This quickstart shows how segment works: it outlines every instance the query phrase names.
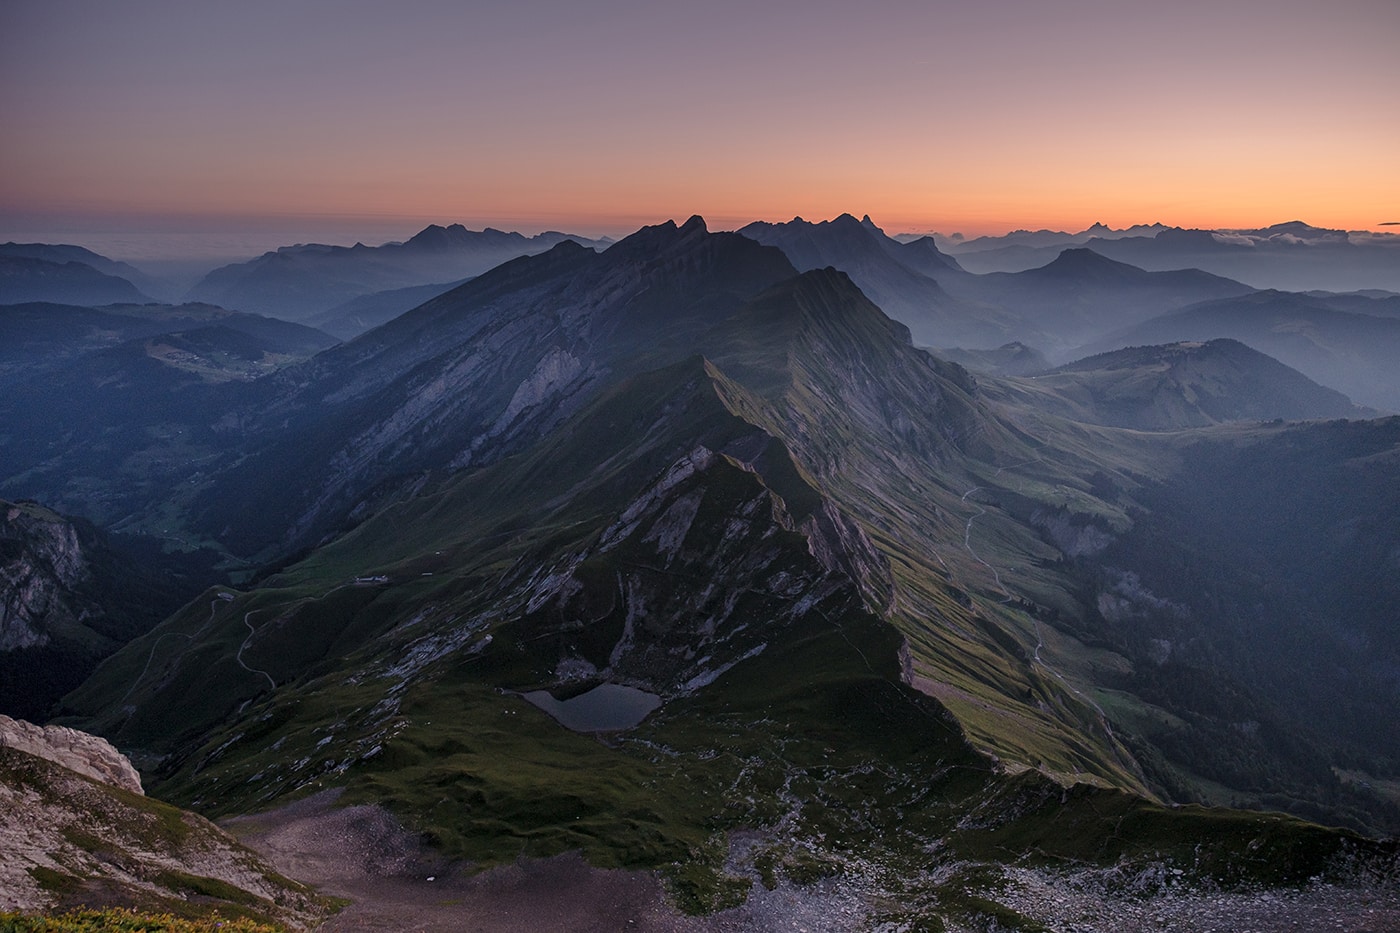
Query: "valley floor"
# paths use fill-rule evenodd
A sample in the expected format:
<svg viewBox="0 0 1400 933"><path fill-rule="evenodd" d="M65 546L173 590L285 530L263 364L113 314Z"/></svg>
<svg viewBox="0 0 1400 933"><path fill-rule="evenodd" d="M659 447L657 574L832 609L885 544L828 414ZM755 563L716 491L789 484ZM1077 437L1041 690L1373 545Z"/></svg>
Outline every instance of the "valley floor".
<svg viewBox="0 0 1400 933"><path fill-rule="evenodd" d="M745 905L700 918L676 912L655 873L592 868L575 854L546 859L521 858L516 864L474 874L465 865L443 862L380 807L336 807L337 791L326 791L275 810L228 820L223 825L283 872L318 887L322 894L348 899L350 905L319 928L320 932L409 931L416 933L504 933L526 929L549 933L632 931L640 933L754 933L758 931L828 933L902 927L880 925L877 915L896 907L857 880L829 879L808 886L784 884L771 892L755 884ZM978 892L1050 930L1067 933L1154 933L1169 931L1220 933L1291 931L1378 933L1400 930L1400 885L1354 887L1322 885L1296 890L1233 893L1172 890L1170 875L1145 872L1133 878L1115 878L1097 871L1076 877L1012 867L997 891ZM985 928L947 919L949 931Z"/></svg>

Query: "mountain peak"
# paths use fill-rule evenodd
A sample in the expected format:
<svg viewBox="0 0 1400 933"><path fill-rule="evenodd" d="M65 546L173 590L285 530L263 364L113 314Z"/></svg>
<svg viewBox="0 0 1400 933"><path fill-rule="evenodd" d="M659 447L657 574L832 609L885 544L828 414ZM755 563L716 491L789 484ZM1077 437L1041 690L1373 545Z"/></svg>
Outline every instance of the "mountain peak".
<svg viewBox="0 0 1400 933"><path fill-rule="evenodd" d="M1056 258L1046 265L1022 274L1033 274L1055 276L1073 276L1077 277L1089 275L1101 276L1105 274L1121 275L1140 271L1136 267L1109 258L1087 247L1073 247L1062 250Z"/></svg>
<svg viewBox="0 0 1400 933"><path fill-rule="evenodd" d="M809 321L830 324L840 321L843 328L855 327L859 330L883 334L882 338L901 344L910 344L909 330L906 326L890 319L863 293L846 272L829 265L802 272L795 277L775 284L753 300L752 305Z"/></svg>
<svg viewBox="0 0 1400 933"><path fill-rule="evenodd" d="M1295 220L1265 227L1260 233L1270 236L1290 235L1305 239L1313 239L1328 236L1345 235L1345 231L1328 228L1319 228L1300 220Z"/></svg>
<svg viewBox="0 0 1400 933"><path fill-rule="evenodd" d="M706 223L700 215L693 215L682 224L678 226L675 221L669 219L661 223L642 227L632 234L624 238L613 248L620 249L618 256L635 249L644 253L659 249L662 245L710 236Z"/></svg>

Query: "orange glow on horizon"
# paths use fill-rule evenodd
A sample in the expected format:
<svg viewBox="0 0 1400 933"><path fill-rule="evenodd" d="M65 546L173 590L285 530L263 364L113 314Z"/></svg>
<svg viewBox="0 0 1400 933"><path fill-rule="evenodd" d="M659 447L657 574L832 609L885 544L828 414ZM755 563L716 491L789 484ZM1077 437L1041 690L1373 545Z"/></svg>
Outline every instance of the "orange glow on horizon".
<svg viewBox="0 0 1400 933"><path fill-rule="evenodd" d="M430 15L309 0L283 12L274 31L257 5L95 4L78 18L64 4L17 4L0 42L0 107L7 133L0 151L0 223L15 215L131 216L166 223L225 218L278 223L317 218L341 225L443 222L622 235L644 224L702 214L714 230L746 223L866 213L889 230L995 235L1019 228L1081 230L1094 223L1248 229L1296 219L1324 227L1371 231L1400 218L1400 121L1391 118L1400 81L1400 3L1362 0L1346 15L1305 0L1119 5L1087 0L990 5L877 1L875 10L807 3L661 5L602 0L595 4L443 5ZM1278 67L1290 60L1309 63L1295 80Z"/></svg>

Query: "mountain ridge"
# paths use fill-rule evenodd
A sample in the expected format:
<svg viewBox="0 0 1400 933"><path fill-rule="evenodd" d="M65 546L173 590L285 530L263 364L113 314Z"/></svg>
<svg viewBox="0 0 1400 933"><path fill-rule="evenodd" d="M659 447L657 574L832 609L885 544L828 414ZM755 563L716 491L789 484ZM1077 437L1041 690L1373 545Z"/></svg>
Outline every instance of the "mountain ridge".
<svg viewBox="0 0 1400 933"><path fill-rule="evenodd" d="M1363 404L1391 411L1400 410L1400 386L1396 385L1390 364L1400 350L1400 320L1336 309L1326 299L1268 290L1246 295L1195 304L1115 332L1081 348L1084 353L1100 352L1126 343L1149 344L1181 340L1236 339L1287 364L1320 383L1339 390Z"/></svg>
<svg viewBox="0 0 1400 933"><path fill-rule="evenodd" d="M1345 395L1315 383L1295 370L1235 340L1220 338L1208 341L1126 348L1084 358L1014 384L1032 404L1046 405L1066 417L1098 424L1148 431L1174 431L1226 422L1254 420L1317 420L1372 417L1379 413L1353 405Z"/></svg>
<svg viewBox="0 0 1400 933"><path fill-rule="evenodd" d="M347 804L379 803L446 855L488 865L576 850L595 865L657 869L687 909L712 910L741 898L752 882L873 870L883 923L947 915L968 883L931 880L931 872L998 871L1008 860L1076 871L1178 870L1194 884L1277 883L1330 874L1341 850L1383 860L1393 845L1303 823L1299 815L1376 834L1400 825L1385 788L1400 764L1367 738L1394 728L1367 719L1396 700L1385 673L1400 651L1385 626L1400 421L1216 421L1215 399L1240 407L1274 392L1197 365L1217 353L1260 370L1273 366L1238 344L1126 351L1053 376L1083 391L1127 373L1140 396L1184 398L1212 417L1204 427L1147 431L1070 418L1035 381L977 375L918 346L917 330L886 315L850 272L828 264L802 271L779 249L738 234L712 234L699 216L649 226L600 253L570 241L505 263L355 338L254 381L201 386L137 435L122 465L170 463L103 482L56 455L45 468L126 502L130 523L160 521L173 537L222 546L239 575L207 589L114 655L64 701L64 718L117 740L161 793L213 812L246 812L329 787ZM1095 277L1160 282L1154 274L1074 252L1055 271L1077 288ZM612 702L620 694L647 701L634 715L591 727L541 709ZM844 215L834 227L886 268L901 266L867 223ZM112 424L147 426L121 407L140 394L111 387ZM1203 810L1196 803L1270 807L1295 817ZM1324 729L1306 708L1332 691ZM1320 670L1296 689L1284 671Z"/></svg>
<svg viewBox="0 0 1400 933"><path fill-rule="evenodd" d="M225 306L298 321L322 314L343 303L373 292L461 279L480 274L514 257L544 252L567 240L591 247L607 247L610 242L551 232L530 237L491 229L472 231L459 224L448 226L430 225L405 242L373 247L357 244L353 247L306 244L279 248L249 261L227 265L211 271L187 293L184 300L202 300Z"/></svg>

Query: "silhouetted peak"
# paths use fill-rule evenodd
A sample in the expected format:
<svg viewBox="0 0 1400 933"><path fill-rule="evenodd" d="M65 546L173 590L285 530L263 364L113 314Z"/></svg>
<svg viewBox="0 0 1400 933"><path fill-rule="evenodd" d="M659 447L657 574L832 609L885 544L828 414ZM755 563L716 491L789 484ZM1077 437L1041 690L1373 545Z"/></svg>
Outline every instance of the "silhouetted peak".
<svg viewBox="0 0 1400 933"><path fill-rule="evenodd" d="M525 241L519 233L512 233L489 227L479 232L473 231L458 222L445 227L440 225L434 224L428 226L402 245L411 250L425 250L438 251L464 247L480 242Z"/></svg>
<svg viewBox="0 0 1400 933"><path fill-rule="evenodd" d="M1078 265L1110 263L1114 262L1089 248L1081 247L1071 247L1061 251L1055 262L1067 265Z"/></svg>
<svg viewBox="0 0 1400 933"><path fill-rule="evenodd" d="M884 236L884 231L873 222L869 214L864 214L861 219L859 224L874 234Z"/></svg>
<svg viewBox="0 0 1400 933"><path fill-rule="evenodd" d="M581 252L593 252L590 248L583 245L572 239L565 238L560 240L547 250L545 254L551 254L557 256L567 256L574 255Z"/></svg>
<svg viewBox="0 0 1400 933"><path fill-rule="evenodd" d="M653 242L663 239L670 239L676 232L678 228L673 220L667 220L658 224L641 226L638 230L619 241L618 247L626 247Z"/></svg>
<svg viewBox="0 0 1400 933"><path fill-rule="evenodd" d="M1038 273L1072 275L1079 275L1091 273L1137 271L1136 267L1109 258L1091 249L1084 247L1074 247L1062 250L1055 260L1043 267L1030 271Z"/></svg>
<svg viewBox="0 0 1400 933"><path fill-rule="evenodd" d="M460 240L467 233L466 228L459 224L453 224L448 227L436 224L430 224L405 242L406 247L414 249L440 249Z"/></svg>
<svg viewBox="0 0 1400 933"><path fill-rule="evenodd" d="M659 224L642 227L610 248L610 253L615 251L618 256L635 254L639 257L652 257L679 244L697 243L711 236L702 216L694 215L679 227L672 219Z"/></svg>
<svg viewBox="0 0 1400 933"><path fill-rule="evenodd" d="M1300 220L1294 220L1288 222L1272 225L1259 232L1268 236L1290 235L1304 240L1331 237L1347 237L1344 230L1316 227Z"/></svg>

